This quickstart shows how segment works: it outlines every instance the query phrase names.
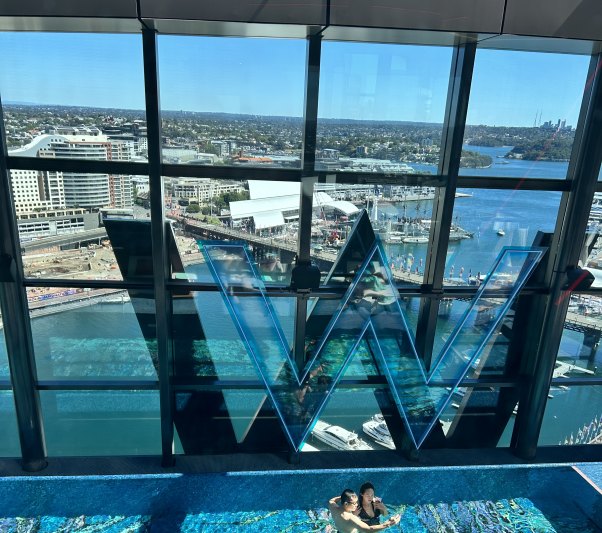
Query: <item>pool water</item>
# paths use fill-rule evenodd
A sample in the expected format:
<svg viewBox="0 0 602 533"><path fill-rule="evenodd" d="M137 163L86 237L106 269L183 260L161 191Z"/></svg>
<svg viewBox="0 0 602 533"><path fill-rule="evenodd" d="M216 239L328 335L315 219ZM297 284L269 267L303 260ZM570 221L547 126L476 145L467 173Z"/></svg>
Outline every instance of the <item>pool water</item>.
<svg viewBox="0 0 602 533"><path fill-rule="evenodd" d="M257 532L292 533L333 531L333 525L325 505L327 500L347 487L357 488L365 480L372 480L391 512L401 514L400 524L388 531L418 532L602 532L602 495L596 488L570 466L551 467L516 467L444 468L326 471L202 474L187 475L179 474L136 476L33 477L0 478L0 533L92 532Z"/></svg>

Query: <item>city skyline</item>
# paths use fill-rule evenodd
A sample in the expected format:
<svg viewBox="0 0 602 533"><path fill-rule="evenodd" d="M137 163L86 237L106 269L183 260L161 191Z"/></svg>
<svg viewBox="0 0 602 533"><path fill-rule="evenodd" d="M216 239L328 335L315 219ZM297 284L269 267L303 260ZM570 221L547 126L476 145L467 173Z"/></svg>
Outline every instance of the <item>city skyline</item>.
<svg viewBox="0 0 602 533"><path fill-rule="evenodd" d="M305 40L162 36L158 38L160 91L163 111L184 111L268 116L301 117L303 113L305 78L306 44ZM139 35L8 33L0 33L0 48L6 51L0 58L0 95L4 103L134 110L144 110L144 88L142 68L142 42ZM320 119L443 123L452 48L446 47L352 43L324 41L322 53L319 110ZM590 58L584 56L478 49L467 119L468 125L513 126L532 127L538 115L543 122L562 120L576 126ZM562 73L563 84L557 83Z"/></svg>

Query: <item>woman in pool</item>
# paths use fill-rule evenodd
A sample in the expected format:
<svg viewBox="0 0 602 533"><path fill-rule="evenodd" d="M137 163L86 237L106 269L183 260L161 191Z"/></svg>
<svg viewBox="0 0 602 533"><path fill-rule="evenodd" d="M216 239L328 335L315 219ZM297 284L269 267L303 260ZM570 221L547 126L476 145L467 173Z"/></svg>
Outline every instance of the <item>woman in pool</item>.
<svg viewBox="0 0 602 533"><path fill-rule="evenodd" d="M355 513L362 521L369 525L376 525L380 523L380 516L386 516L388 513L387 509L380 498L375 496L375 492L374 485L369 482L365 482L360 488L359 504Z"/></svg>
<svg viewBox="0 0 602 533"><path fill-rule="evenodd" d="M336 526L339 533L357 533L360 531L376 531L386 529L399 523L400 519L400 515L394 515L385 522L381 524L369 525L362 521L359 517L354 514L359 504L357 495L350 489L345 489L342 494L329 500L329 508Z"/></svg>

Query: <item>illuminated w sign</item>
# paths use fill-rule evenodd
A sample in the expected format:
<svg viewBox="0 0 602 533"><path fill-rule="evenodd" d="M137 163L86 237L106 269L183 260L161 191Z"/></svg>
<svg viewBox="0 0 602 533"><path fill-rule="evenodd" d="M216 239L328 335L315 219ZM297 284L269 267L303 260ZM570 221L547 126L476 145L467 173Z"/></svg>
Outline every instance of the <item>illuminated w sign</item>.
<svg viewBox="0 0 602 533"><path fill-rule="evenodd" d="M446 341L428 374L416 351L414 338L402 309L406 304L399 298L382 244L378 240L364 257L305 369L300 373L291 357L289 346L260 276L245 244L222 242L201 242L201 248L214 280L218 285L231 317L281 422L288 439L295 450L300 450L348 366L356 354L368 347L381 374L385 376L396 405L405 422L408 432L417 448L421 446L451 398L453 392L471 368L477 366L479 357L491 336L543 255L543 249L510 247L503 249L457 325Z"/></svg>

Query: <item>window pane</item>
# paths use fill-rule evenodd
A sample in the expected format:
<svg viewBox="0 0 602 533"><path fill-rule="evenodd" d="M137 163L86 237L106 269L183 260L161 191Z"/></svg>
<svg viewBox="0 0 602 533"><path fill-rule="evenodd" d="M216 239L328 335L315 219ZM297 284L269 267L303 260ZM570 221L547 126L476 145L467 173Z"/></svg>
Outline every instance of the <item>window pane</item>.
<svg viewBox="0 0 602 533"><path fill-rule="evenodd" d="M301 163L302 121L304 101L306 46L305 40L167 36L163 35L158 37L159 55L159 76L161 87L162 131L164 139L163 156L165 162L204 165L231 165L299 168Z"/></svg>
<svg viewBox="0 0 602 533"><path fill-rule="evenodd" d="M13 394L11 390L0 390L0 427L3 428L0 432L0 456L12 457L20 455L20 450ZM0 328L0 383L10 383L10 374L6 349L3 324ZM0 314L0 324L2 324L2 318Z"/></svg>
<svg viewBox="0 0 602 533"><path fill-rule="evenodd" d="M571 295L556 365L555 377L575 377L602 376L602 352L599 348L602 331L602 298L597 296L573 294Z"/></svg>
<svg viewBox="0 0 602 533"><path fill-rule="evenodd" d="M319 259L325 283L335 283L354 271L361 264L373 243L367 235L378 236L384 247L386 258L395 282L405 284L418 285L422 283L428 249L435 187L414 187L399 185L390 182L379 185L356 185L332 183L316 185L314 196L314 216L312 220L312 254ZM352 229L360 217L356 237L352 237Z"/></svg>
<svg viewBox="0 0 602 533"><path fill-rule="evenodd" d="M156 455L161 453L160 428L159 395L158 391L40 391L48 456Z"/></svg>
<svg viewBox="0 0 602 533"><path fill-rule="evenodd" d="M0 456L9 457L15 457L21 455L13 394L11 390L0 390L0 427L2 427L0 434Z"/></svg>
<svg viewBox="0 0 602 533"><path fill-rule="evenodd" d="M318 170L334 170L395 173L437 173L452 54L452 48L439 47L333 42L324 42L322 49L316 165Z"/></svg>
<svg viewBox="0 0 602 533"><path fill-rule="evenodd" d="M370 388L359 388L357 389L338 389L331 395L325 408L313 429L302 451L332 451L336 450L355 451L395 449L389 426L392 424L390 417L384 418L382 411L383 407L390 407L383 391Z"/></svg>
<svg viewBox="0 0 602 533"><path fill-rule="evenodd" d="M590 56L478 49L475 62L464 141L463 164L459 174L467 175L564 179L566 175L588 70ZM563 73L563 83L558 82L559 72Z"/></svg>
<svg viewBox="0 0 602 533"><path fill-rule="evenodd" d="M509 377L507 366L513 366L508 359L520 357L520 354L509 354L511 329L514 322L514 311L510 309L502 322L498 325L485 345L471 364L466 377L474 380L480 376L500 376ZM474 354L475 349L482 342L484 333L488 330L494 317L493 313L503 300L490 298L488 302L491 307L482 306L464 327L457 339L451 352L460 354L467 364ZM433 360L437 362L443 354L443 349L449 337L461 321L465 313L471 305L471 299L461 299L443 298L439 304L438 317L433 349ZM447 360L452 354L448 352Z"/></svg>
<svg viewBox="0 0 602 533"><path fill-rule="evenodd" d="M0 89L4 104L8 148L11 155L76 159L127 160L146 155L146 135L142 45L141 35L86 34L2 32L0 36Z"/></svg>
<svg viewBox="0 0 602 533"><path fill-rule="evenodd" d="M155 334L154 300L150 298L131 298L124 290L101 289L97 290L52 288L29 288L28 293L38 379L43 380L67 380L132 379L153 381L157 379L157 353ZM31 301L35 296L43 299Z"/></svg>
<svg viewBox="0 0 602 533"><path fill-rule="evenodd" d="M518 390L494 388L486 389L479 389L460 387L454 391L450 402L440 418L441 427L450 447L474 448L495 447L509 447L516 416L516 403L518 396Z"/></svg>
<svg viewBox="0 0 602 533"><path fill-rule="evenodd" d="M29 278L52 278L121 280L125 257L115 251L120 249L121 241L132 237L125 232L135 232L137 236L135 241L138 248L151 248L148 194L148 178L141 176L12 170L11 179L25 274ZM151 263L143 266L152 277ZM135 270L139 271L143 265L139 264Z"/></svg>
<svg viewBox="0 0 602 533"><path fill-rule="evenodd" d="M548 397L542 428L538 444L544 446L588 444L602 444L602 385L586 385L560 388L552 388Z"/></svg>
<svg viewBox="0 0 602 533"><path fill-rule="evenodd" d="M8 382L10 379L10 371L8 363L8 357L6 349L4 327L1 314L0 315L0 325L1 323L0 332L0 382L4 381Z"/></svg>
<svg viewBox="0 0 602 533"><path fill-rule="evenodd" d="M445 270L445 282L450 285L478 284L491 269L501 249L505 246L528 246L532 244L537 231L553 232L560 203L561 193L521 190L464 189L458 190L463 197L456 198L452 223L466 231L471 237L467 238L454 232L450 237Z"/></svg>
<svg viewBox="0 0 602 533"><path fill-rule="evenodd" d="M602 242L600 238L602 234L602 192L595 192L589 217L581 258L582 262L595 277L593 284L594 287L602 287L602 250L601 248Z"/></svg>
<svg viewBox="0 0 602 533"><path fill-rule="evenodd" d="M169 217L176 220L177 245L182 264L174 268L174 277L181 277L184 269L188 278L207 282L212 280L197 241L230 240L247 243L248 251L264 283L288 285L298 247L300 183L296 183L250 180L240 181L227 180L166 179L166 184L171 190L172 197Z"/></svg>

